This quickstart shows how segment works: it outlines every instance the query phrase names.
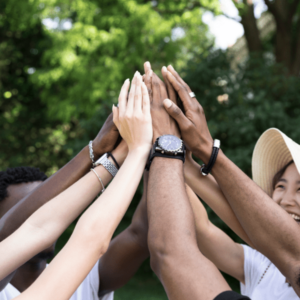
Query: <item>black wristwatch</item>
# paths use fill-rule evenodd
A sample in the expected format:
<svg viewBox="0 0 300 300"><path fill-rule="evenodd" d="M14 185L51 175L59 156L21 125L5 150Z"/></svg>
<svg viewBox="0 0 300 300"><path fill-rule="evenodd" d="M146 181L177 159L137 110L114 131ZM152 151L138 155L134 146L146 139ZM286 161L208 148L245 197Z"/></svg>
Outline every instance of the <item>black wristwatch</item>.
<svg viewBox="0 0 300 300"><path fill-rule="evenodd" d="M183 161L184 163L185 159L186 149L184 144L182 140L177 137L173 135L163 135L156 139L156 140L150 152L150 153L147 164L146 165L146 170L149 170L153 159L156 157L162 157L166 158L179 159Z"/></svg>

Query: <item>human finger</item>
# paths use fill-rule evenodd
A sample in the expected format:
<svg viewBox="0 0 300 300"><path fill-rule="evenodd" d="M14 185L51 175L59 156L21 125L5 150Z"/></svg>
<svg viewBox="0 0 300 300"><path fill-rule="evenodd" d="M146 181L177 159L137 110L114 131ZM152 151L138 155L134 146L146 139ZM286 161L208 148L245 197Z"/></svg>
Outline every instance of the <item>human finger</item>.
<svg viewBox="0 0 300 300"><path fill-rule="evenodd" d="M142 76L139 74L136 79L136 84L134 100L134 110L137 112L141 112L142 110Z"/></svg>
<svg viewBox="0 0 300 300"><path fill-rule="evenodd" d="M162 69L162 75L165 83L167 87L168 94L168 98L174 102L175 103L177 103L177 96L175 91L173 87L169 81L167 76L167 72L168 72L167 68L164 66Z"/></svg>
<svg viewBox="0 0 300 300"><path fill-rule="evenodd" d="M112 109L113 113L113 121L117 128L119 129L119 109L113 105Z"/></svg>
<svg viewBox="0 0 300 300"><path fill-rule="evenodd" d="M124 113L126 109L127 103L128 91L130 84L130 80L128 79L126 79L121 89L118 100L118 105L121 112L122 113Z"/></svg>
<svg viewBox="0 0 300 300"><path fill-rule="evenodd" d="M149 72L145 74L144 82L145 82L146 87L147 87L150 100L151 103L152 101L153 94L152 89L152 75L153 71L151 69Z"/></svg>
<svg viewBox="0 0 300 300"><path fill-rule="evenodd" d="M153 75L157 77L157 81L159 85L160 89L160 93L161 99L165 99L168 98L167 88L165 83L159 78L157 74Z"/></svg>
<svg viewBox="0 0 300 300"><path fill-rule="evenodd" d="M158 79L158 78L154 72L153 71L152 80L152 94L153 98L152 101L152 105L158 106L162 105L161 104L160 85Z"/></svg>
<svg viewBox="0 0 300 300"><path fill-rule="evenodd" d="M175 119L179 127L181 132L186 131L191 122L190 121L184 114L180 108L173 102L169 99L165 99L163 102L164 107L170 116L174 119Z"/></svg>
<svg viewBox="0 0 300 300"><path fill-rule="evenodd" d="M167 112L177 123L181 132L183 132L187 129L191 122L184 114L180 108L172 101L169 99L165 99L163 102L164 107Z"/></svg>
<svg viewBox="0 0 300 300"><path fill-rule="evenodd" d="M137 70L133 78L131 85L130 91L129 93L127 107L126 112L133 112L134 104L135 91L136 87L136 83L137 77L139 73Z"/></svg>
<svg viewBox="0 0 300 300"><path fill-rule="evenodd" d="M152 70L151 65L149 61L148 61L144 63L144 68L145 74L147 74Z"/></svg>
<svg viewBox="0 0 300 300"><path fill-rule="evenodd" d="M142 104L142 108L143 114L150 114L150 99L147 88L144 82L142 84L142 99L143 97Z"/></svg>
<svg viewBox="0 0 300 300"><path fill-rule="evenodd" d="M187 89L188 93L192 92L190 88L186 82L184 81L173 67L172 65L169 65L167 69L168 69L168 71L172 73L172 74L179 82L180 83Z"/></svg>
<svg viewBox="0 0 300 300"><path fill-rule="evenodd" d="M176 91L178 93L183 105L185 111L192 108L194 105L194 101L198 101L193 98L191 98L188 92L185 87L180 84L174 76L168 71L167 74L167 76L170 82Z"/></svg>

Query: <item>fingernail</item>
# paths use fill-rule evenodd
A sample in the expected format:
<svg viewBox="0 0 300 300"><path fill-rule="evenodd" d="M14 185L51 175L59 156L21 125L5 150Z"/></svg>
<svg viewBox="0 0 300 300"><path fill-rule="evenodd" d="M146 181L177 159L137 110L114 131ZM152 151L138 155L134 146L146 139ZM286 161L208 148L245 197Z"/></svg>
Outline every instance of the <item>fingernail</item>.
<svg viewBox="0 0 300 300"><path fill-rule="evenodd" d="M150 62L148 61L147 61L144 63L148 66L150 66Z"/></svg>
<svg viewBox="0 0 300 300"><path fill-rule="evenodd" d="M167 69L164 65L162 69L164 72L167 72Z"/></svg>
<svg viewBox="0 0 300 300"><path fill-rule="evenodd" d="M167 108L171 107L172 103L172 101L168 99L165 99L163 102L163 103Z"/></svg>
<svg viewBox="0 0 300 300"><path fill-rule="evenodd" d="M171 65L169 65L170 68L174 70L173 66Z"/></svg>
<svg viewBox="0 0 300 300"><path fill-rule="evenodd" d="M113 112L114 107L115 107L113 103L112 110Z"/></svg>
<svg viewBox="0 0 300 300"><path fill-rule="evenodd" d="M124 82L124 84L130 81L130 79L128 77Z"/></svg>

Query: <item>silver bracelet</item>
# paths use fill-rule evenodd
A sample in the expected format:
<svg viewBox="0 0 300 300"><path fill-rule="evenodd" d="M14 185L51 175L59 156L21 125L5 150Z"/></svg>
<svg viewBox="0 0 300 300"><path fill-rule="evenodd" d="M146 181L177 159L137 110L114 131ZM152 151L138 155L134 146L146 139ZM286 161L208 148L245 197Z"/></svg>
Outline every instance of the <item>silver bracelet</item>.
<svg viewBox="0 0 300 300"><path fill-rule="evenodd" d="M107 153L104 154L104 155L95 162L93 166L95 167L99 165L103 165L103 166L114 178L118 171L118 170L113 163L110 162L107 157Z"/></svg>
<svg viewBox="0 0 300 300"><path fill-rule="evenodd" d="M93 141L90 141L89 144L89 152L90 158L92 162L93 166L95 162L94 160L93 145L92 146Z"/></svg>
<svg viewBox="0 0 300 300"><path fill-rule="evenodd" d="M99 180L101 184L103 189L101 190L102 194L105 190L105 188L101 178L100 177L94 169L90 169L97 177Z"/></svg>

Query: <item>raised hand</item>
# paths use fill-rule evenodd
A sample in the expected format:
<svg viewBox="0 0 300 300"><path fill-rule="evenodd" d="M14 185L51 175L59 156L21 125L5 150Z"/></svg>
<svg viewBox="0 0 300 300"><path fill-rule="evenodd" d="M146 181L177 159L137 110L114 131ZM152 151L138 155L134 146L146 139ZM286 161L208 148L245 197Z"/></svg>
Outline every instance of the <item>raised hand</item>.
<svg viewBox="0 0 300 300"><path fill-rule="evenodd" d="M151 148L153 132L152 127L152 121L150 111L150 100L146 85L142 80L142 76L137 72L136 72L131 85L129 96L127 97L130 83L128 78L122 86L119 98L119 108L113 106L113 119L122 137L127 143L129 151L139 148Z"/></svg>
<svg viewBox="0 0 300 300"><path fill-rule="evenodd" d="M152 120L153 130L153 144L157 138L162 135L167 134L171 134L180 137L180 134L176 122L166 112L163 106L164 99L168 98L168 95L165 83L151 70L150 62L146 62L144 66L146 74L145 79L149 91L150 88L152 94L151 109ZM151 81L149 81L149 72L151 75Z"/></svg>
<svg viewBox="0 0 300 300"><path fill-rule="evenodd" d="M203 108L199 103L196 98L192 98L189 94L191 90L174 69L172 66L168 66L167 77L170 82L179 95L183 103L184 113L175 103L168 99L164 100L163 104L166 110L178 123L182 137L186 145L198 158L202 159L204 163L208 163L211 153L213 144L213 140L209 131Z"/></svg>
<svg viewBox="0 0 300 300"><path fill-rule="evenodd" d="M113 121L113 114L111 113L106 120L104 124L96 137L93 141L93 147L94 153L96 157L97 158L104 154L104 153L111 152L115 147L117 143L117 141L120 135L118 130Z"/></svg>

